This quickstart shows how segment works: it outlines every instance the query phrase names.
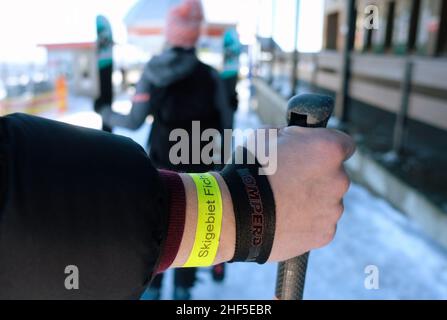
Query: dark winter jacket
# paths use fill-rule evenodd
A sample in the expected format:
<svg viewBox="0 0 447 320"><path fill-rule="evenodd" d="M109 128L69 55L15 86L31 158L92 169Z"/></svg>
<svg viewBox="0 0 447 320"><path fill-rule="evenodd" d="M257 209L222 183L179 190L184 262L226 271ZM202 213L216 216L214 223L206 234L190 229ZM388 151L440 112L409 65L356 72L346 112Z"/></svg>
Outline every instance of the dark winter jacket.
<svg viewBox="0 0 447 320"><path fill-rule="evenodd" d="M167 196L166 188L144 150L130 139L94 130L77 127L23 114L16 114L0 118L0 299L127 299L140 297L151 278L160 255L162 243L167 231ZM76 269L79 273L79 289L70 289L70 276Z"/></svg>
<svg viewBox="0 0 447 320"><path fill-rule="evenodd" d="M155 117L149 141L150 151L150 158L157 167L181 171L196 172L212 170L214 168L203 164L195 165L172 165L169 159L169 151L176 142L169 142L169 136L173 129L184 129L191 135L192 121L200 121L200 132L210 128L218 129L221 133L224 129L232 127L232 112L226 97L226 90L216 71L198 60L194 50L188 50L172 47L159 56L154 57L146 66L141 79L138 84L136 95L143 94L150 94L150 100L143 102L134 102L131 112L128 116L119 115L106 110L103 115L106 123L111 126L121 126L133 129L139 128L150 113ZM207 143L203 141L202 146Z"/></svg>

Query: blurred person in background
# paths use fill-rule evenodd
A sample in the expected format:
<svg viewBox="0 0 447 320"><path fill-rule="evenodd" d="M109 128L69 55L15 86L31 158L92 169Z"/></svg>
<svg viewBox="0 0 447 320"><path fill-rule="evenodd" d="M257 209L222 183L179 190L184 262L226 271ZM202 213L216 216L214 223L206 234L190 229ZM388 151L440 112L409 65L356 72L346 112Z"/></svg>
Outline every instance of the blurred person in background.
<svg viewBox="0 0 447 320"><path fill-rule="evenodd" d="M192 121L200 121L200 129L201 133L207 129L216 129L222 133L224 128L232 128L233 114L228 102L226 91L217 71L211 67L199 61L195 48L200 35L201 24L204 18L201 2L197 0L185 0L179 5L171 9L168 15L165 34L166 38L166 46L163 52L149 61L146 65L132 101L133 105L129 115L123 115L115 113L109 108L104 108L101 113L105 124L111 127L117 126L135 130L141 127L148 115L152 115L154 120L148 142L149 156L156 167L181 172L204 172L217 169L214 165L201 164L191 164L191 154L189 164L173 165L169 158L170 148L177 143L169 140L169 135L175 129L184 129L192 136ZM175 280L174 299L186 300L191 298L190 291L196 281L196 268L175 269ZM162 275L158 275L144 295L146 299L161 299ZM207 142L201 142L203 147Z"/></svg>
<svg viewBox="0 0 447 320"><path fill-rule="evenodd" d="M111 26L107 18L103 16L99 15L96 20L97 40L97 57L99 84L99 96L94 102L94 108L95 112L99 112L104 109L108 108L110 109L113 102L113 89L112 76L114 67L113 60L113 36ZM112 128L106 125L103 120L102 130L108 132L112 132Z"/></svg>
<svg viewBox="0 0 447 320"><path fill-rule="evenodd" d="M240 62L239 60L242 48L237 30L234 28L230 28L225 31L223 42L223 70L221 76L225 85L229 103L233 112L233 116L237 110L239 101L238 98L237 89L236 91L239 76Z"/></svg>

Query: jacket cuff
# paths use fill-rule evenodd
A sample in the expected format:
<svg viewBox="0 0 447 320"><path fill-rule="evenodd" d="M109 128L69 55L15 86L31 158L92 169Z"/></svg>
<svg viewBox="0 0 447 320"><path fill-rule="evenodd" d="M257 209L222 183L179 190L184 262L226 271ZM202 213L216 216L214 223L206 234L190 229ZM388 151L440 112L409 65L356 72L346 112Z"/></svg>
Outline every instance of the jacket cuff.
<svg viewBox="0 0 447 320"><path fill-rule="evenodd" d="M185 188L182 180L179 174L171 171L163 170L159 170L159 174L167 189L169 194L169 203L168 226L167 235L162 246L162 253L156 270L156 274L166 271L173 263L178 253L183 235L185 224L186 201Z"/></svg>

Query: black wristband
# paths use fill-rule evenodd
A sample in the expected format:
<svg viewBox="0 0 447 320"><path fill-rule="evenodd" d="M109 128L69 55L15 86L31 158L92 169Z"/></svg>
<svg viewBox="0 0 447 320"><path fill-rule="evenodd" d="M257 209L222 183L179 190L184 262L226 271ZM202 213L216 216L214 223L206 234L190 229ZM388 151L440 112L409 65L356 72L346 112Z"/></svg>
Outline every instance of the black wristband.
<svg viewBox="0 0 447 320"><path fill-rule="evenodd" d="M235 215L236 227L236 244L234 256L231 262L256 262L260 264L267 262L271 252L274 238L276 218L274 197L267 176L258 174L261 167L256 160L256 164L235 164L234 158L232 164L226 166L221 174L226 183L231 195ZM248 150L244 148L244 155L247 156Z"/></svg>

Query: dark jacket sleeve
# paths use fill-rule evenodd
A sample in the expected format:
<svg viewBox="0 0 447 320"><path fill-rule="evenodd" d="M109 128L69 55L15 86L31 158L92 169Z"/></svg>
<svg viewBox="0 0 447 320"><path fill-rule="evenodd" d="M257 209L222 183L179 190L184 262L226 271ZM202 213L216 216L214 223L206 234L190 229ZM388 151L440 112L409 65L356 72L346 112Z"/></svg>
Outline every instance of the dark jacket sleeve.
<svg viewBox="0 0 447 320"><path fill-rule="evenodd" d="M146 118L151 112L151 106L150 99L144 102L138 101L133 101L132 106L130 113L127 115L120 114L115 112L110 108L104 108L101 113L104 123L111 127L122 127L133 130L140 128L143 124ZM136 89L136 96L143 94L150 96L150 89L151 85L146 79L143 74L143 76L138 83Z"/></svg>
<svg viewBox="0 0 447 320"><path fill-rule="evenodd" d="M165 187L157 171L142 148L127 138L22 114L16 114L0 118L1 207L0 212L0 299L130 299L139 297L149 282L160 255L162 241L167 233L167 204ZM68 290L66 286L74 270L73 265L79 272L79 289Z"/></svg>

